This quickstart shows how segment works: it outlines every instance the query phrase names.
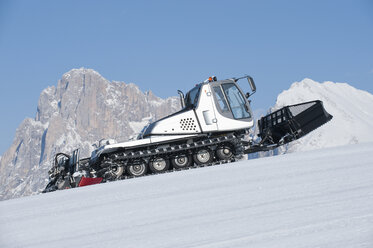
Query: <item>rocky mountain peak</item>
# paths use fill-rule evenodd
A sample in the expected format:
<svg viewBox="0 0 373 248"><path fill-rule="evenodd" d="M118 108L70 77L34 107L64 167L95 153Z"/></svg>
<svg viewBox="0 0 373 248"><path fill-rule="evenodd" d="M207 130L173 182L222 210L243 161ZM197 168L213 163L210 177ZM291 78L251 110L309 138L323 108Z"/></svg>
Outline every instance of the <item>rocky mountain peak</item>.
<svg viewBox="0 0 373 248"><path fill-rule="evenodd" d="M4 154L0 162L0 188L1 192L0 199L4 199L36 193L44 187L53 156L56 152L69 152L80 147L82 156L89 156L94 147L90 145L103 138L112 138L119 141L125 141L139 131L140 126L151 120L156 120L176 111L181 107L176 97L164 99L142 92L137 85L132 83L128 84L121 82L110 82L92 69L81 68L71 70L63 75L56 85L44 89L40 95L35 118L26 118L18 128L12 145Z"/></svg>

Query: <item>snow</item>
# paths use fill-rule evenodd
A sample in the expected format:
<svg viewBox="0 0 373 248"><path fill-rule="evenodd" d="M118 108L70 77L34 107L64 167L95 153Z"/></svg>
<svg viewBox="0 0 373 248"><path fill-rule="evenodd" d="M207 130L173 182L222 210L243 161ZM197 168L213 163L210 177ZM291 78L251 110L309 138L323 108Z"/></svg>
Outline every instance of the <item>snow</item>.
<svg viewBox="0 0 373 248"><path fill-rule="evenodd" d="M123 97L121 93L121 91L119 91L117 85L118 87L119 83L108 83L106 88L107 98L105 101L105 102L110 108L114 108L121 104L123 104L122 100L121 100Z"/></svg>
<svg viewBox="0 0 373 248"><path fill-rule="evenodd" d="M132 83L128 83L130 84L127 84L127 87L135 89L135 92L139 95L144 94L139 88L136 84Z"/></svg>
<svg viewBox="0 0 373 248"><path fill-rule="evenodd" d="M373 142L373 95L365 91L357 89L345 83L337 83L329 82L319 83L309 79L305 79L300 82L293 83L289 90L283 91L278 97L274 109L278 109L284 106L314 100L322 100L325 108L333 117L331 121L298 141L291 143L288 148L288 152L298 151L302 151L353 144L368 142Z"/></svg>
<svg viewBox="0 0 373 248"><path fill-rule="evenodd" d="M48 86L48 87L44 89L41 93L42 94L50 95L54 95L56 90L56 87L54 86Z"/></svg>
<svg viewBox="0 0 373 248"><path fill-rule="evenodd" d="M143 118L140 122L128 122L128 123L130 127L134 132L134 135L138 135L146 125L148 125L151 121L153 117L151 116Z"/></svg>
<svg viewBox="0 0 373 248"><path fill-rule="evenodd" d="M196 247L200 248L235 247L329 247L373 247L373 155L373 142L355 145L282 155L221 165L109 183L4 201L0 202L0 247Z"/></svg>
<svg viewBox="0 0 373 248"><path fill-rule="evenodd" d="M160 100L155 101L153 100L154 101L150 101L148 102L154 106L159 106L163 104L164 104L165 100L162 99Z"/></svg>
<svg viewBox="0 0 373 248"><path fill-rule="evenodd" d="M43 129L47 129L49 124L49 122L47 123L43 123L40 121L38 121L32 118L27 118L23 121L26 123L27 122L26 126L27 125L33 127L39 127Z"/></svg>
<svg viewBox="0 0 373 248"><path fill-rule="evenodd" d="M63 74L63 76L65 79L69 79L70 78L72 74L83 74L87 73L94 74L100 77L102 77L101 74L100 74L96 71L92 69L82 67L80 68L74 68L67 72Z"/></svg>

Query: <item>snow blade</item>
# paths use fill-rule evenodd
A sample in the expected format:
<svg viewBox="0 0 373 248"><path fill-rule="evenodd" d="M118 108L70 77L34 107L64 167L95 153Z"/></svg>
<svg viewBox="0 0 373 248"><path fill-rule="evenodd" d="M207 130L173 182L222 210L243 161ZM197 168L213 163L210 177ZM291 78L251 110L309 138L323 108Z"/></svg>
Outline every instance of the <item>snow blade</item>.
<svg viewBox="0 0 373 248"><path fill-rule="evenodd" d="M332 119L332 115L326 112L320 99L315 101L308 102L287 106L261 118L258 122L259 130L260 131L259 136L261 137L264 144L276 144L280 145L285 144L302 137L321 126Z"/></svg>
<svg viewBox="0 0 373 248"><path fill-rule="evenodd" d="M317 100L315 101L306 102L294 105L286 106L274 112L263 117L258 121L259 133L258 135L261 139L260 143L252 145L244 151L247 154L262 151L268 151L290 142L298 139L302 137L326 123L334 117L324 109L322 101Z"/></svg>

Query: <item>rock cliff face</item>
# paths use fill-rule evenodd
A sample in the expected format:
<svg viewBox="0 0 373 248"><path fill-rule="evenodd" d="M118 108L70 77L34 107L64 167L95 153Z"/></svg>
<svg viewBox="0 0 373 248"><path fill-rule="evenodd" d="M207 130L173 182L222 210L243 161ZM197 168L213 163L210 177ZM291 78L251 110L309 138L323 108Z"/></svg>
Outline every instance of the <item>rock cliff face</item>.
<svg viewBox="0 0 373 248"><path fill-rule="evenodd" d="M39 100L35 119L26 118L18 128L12 145L2 156L0 162L0 200L39 193L45 186L53 155L57 152L65 152L69 153L76 148L81 148L81 156L89 156L93 149L92 144L103 138L112 138L118 141L124 141L139 132L148 121L158 119L177 111L180 107L179 101L177 97L162 99L149 92L144 93L134 84L126 84L122 82L109 82L94 70L81 68L83 69L74 69L64 74L56 86L49 87L42 91Z"/></svg>

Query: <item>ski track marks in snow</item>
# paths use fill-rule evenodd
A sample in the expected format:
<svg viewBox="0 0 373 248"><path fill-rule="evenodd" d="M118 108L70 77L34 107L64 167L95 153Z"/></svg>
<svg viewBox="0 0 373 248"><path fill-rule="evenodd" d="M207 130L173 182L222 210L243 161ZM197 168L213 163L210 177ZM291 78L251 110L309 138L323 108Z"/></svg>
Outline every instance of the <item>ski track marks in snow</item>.
<svg viewBox="0 0 373 248"><path fill-rule="evenodd" d="M296 153L227 164L128 180L56 192L0 202L0 247L179 247L188 247L209 248L232 247L373 247L373 142L321 150Z"/></svg>

